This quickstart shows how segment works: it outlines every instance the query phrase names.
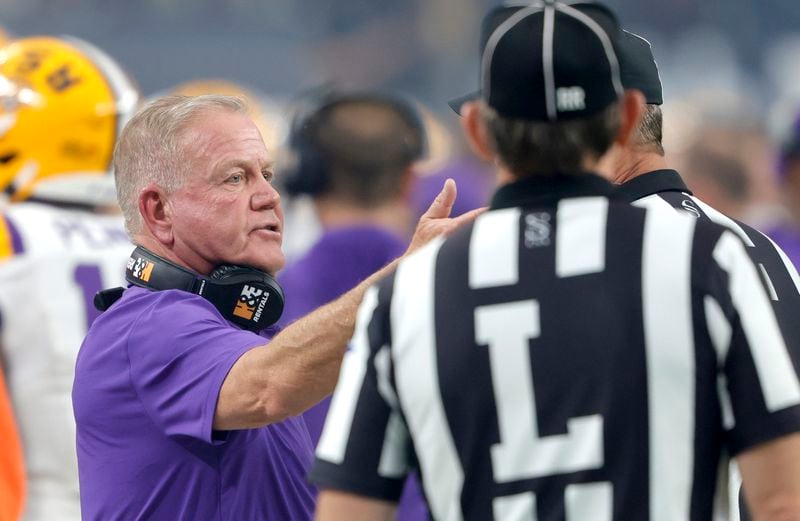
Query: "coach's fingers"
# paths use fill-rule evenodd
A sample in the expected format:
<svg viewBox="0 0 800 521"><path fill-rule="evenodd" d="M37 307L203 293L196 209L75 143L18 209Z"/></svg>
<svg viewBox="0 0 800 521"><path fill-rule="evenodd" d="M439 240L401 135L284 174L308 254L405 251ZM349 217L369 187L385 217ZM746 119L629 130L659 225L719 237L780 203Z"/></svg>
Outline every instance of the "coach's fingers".
<svg viewBox="0 0 800 521"><path fill-rule="evenodd" d="M448 235L461 226L474 220L477 216L486 211L486 208L479 208L466 213L456 218L439 218L421 219L413 236L406 255L411 253L430 241L436 237L444 235Z"/></svg>
<svg viewBox="0 0 800 521"><path fill-rule="evenodd" d="M472 221L480 215L488 210L488 207L479 207L481 208L474 209L452 219L453 227L454 229Z"/></svg>
<svg viewBox="0 0 800 521"><path fill-rule="evenodd" d="M483 207L481 208L475 209L465 213L455 218L444 219L437 221L439 235L449 235L462 226L471 222L478 216L486 211L488 208Z"/></svg>
<svg viewBox="0 0 800 521"><path fill-rule="evenodd" d="M455 181L449 177L445 182L442 189L431 204L427 211L423 214L420 220L447 218L452 210L457 194L457 189Z"/></svg>

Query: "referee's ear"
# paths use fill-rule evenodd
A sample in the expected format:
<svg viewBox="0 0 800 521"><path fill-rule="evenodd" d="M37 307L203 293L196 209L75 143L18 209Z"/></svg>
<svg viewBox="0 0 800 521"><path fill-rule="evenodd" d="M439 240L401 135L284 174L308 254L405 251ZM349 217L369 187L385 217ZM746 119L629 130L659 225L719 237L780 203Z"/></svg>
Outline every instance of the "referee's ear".
<svg viewBox="0 0 800 521"><path fill-rule="evenodd" d="M646 101L642 92L634 89L626 89L621 99L621 125L614 143L624 148L633 139L638 128L640 119L643 113Z"/></svg>
<svg viewBox="0 0 800 521"><path fill-rule="evenodd" d="M488 130L481 114L479 105L480 101L468 101L463 104L460 111L461 118L459 119L471 149L480 158L488 162L494 162L495 154L491 139L488 134Z"/></svg>

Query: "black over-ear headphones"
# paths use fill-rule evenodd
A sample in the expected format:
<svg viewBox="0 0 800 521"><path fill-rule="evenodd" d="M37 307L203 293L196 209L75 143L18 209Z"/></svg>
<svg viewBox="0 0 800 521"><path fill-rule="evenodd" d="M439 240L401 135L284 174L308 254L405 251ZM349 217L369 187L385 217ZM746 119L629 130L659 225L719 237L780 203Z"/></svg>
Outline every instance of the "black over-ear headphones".
<svg viewBox="0 0 800 521"><path fill-rule="evenodd" d="M126 280L133 285L154 290L178 289L199 295L213 304L223 317L244 329L257 332L269 327L278 321L284 309L284 294L276 280L268 274L252 268L226 265L218 267L207 277L199 275L156 255L142 247L136 247L128 261L126 271ZM95 307L100 311L104 311L120 298L125 288L114 288L97 293L94 300Z"/></svg>
<svg viewBox="0 0 800 521"><path fill-rule="evenodd" d="M413 103L397 96L375 92L339 93L330 88L322 87L306 95L299 103L292 121L288 143L293 159L291 163L284 166L280 176L289 195L317 195L327 190L329 179L329 165L321 153L317 142L318 128L332 110L340 104L358 102L375 102L389 106L398 113L420 139L408 144L410 157L414 160L424 157L427 152L427 141L425 128L422 118Z"/></svg>

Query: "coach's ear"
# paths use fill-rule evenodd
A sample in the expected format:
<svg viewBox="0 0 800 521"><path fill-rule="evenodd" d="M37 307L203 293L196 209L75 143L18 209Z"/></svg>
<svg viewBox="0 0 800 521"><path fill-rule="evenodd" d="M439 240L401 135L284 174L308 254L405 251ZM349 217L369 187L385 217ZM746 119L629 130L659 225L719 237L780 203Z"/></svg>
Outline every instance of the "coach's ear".
<svg viewBox="0 0 800 521"><path fill-rule="evenodd" d="M614 143L624 148L631 140L635 135L645 106L646 100L642 92L634 89L626 89L621 100L621 125Z"/></svg>
<svg viewBox="0 0 800 521"><path fill-rule="evenodd" d="M160 243L168 246L172 244L174 240L171 215L171 208L169 200L163 189L152 183L140 191L138 205L143 227Z"/></svg>
<svg viewBox="0 0 800 521"><path fill-rule="evenodd" d="M460 121L470 147L477 156L489 162L493 162L496 155L484 121L481 115L479 104L482 101L468 101L463 104L460 112L461 116Z"/></svg>

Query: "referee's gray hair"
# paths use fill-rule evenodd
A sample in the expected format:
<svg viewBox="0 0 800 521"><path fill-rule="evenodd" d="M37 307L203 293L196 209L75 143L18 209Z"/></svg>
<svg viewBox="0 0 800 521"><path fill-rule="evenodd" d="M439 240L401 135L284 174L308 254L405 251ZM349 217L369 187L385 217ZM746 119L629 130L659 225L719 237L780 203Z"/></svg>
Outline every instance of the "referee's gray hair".
<svg viewBox="0 0 800 521"><path fill-rule="evenodd" d="M152 182L170 194L182 186L187 174L186 163L181 141L182 134L193 120L204 113L211 111L227 111L235 113L245 113L246 107L241 99L229 96L207 95L192 97L172 95L156 99L139 110L125 126L115 147L113 162L118 201L124 217L126 230L131 237L140 232L142 223L138 205L140 191Z"/></svg>
<svg viewBox="0 0 800 521"><path fill-rule="evenodd" d="M664 157L665 153L662 142L663 138L663 114L660 106L655 104L646 104L638 124L636 135L636 144L660 155Z"/></svg>

